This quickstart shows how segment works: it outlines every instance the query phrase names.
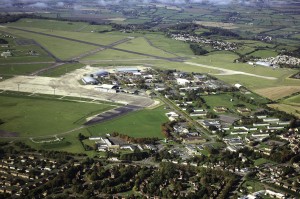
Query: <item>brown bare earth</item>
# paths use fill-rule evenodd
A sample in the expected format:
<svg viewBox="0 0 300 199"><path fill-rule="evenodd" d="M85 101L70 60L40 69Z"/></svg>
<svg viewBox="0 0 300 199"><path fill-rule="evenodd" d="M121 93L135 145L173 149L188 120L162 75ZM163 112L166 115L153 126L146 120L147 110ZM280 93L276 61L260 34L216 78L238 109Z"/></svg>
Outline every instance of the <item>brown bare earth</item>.
<svg viewBox="0 0 300 199"><path fill-rule="evenodd" d="M199 25L207 26L212 27L219 27L225 29L234 29L239 28L232 23L226 23L218 22L202 21L196 21L195 23Z"/></svg>
<svg viewBox="0 0 300 199"><path fill-rule="evenodd" d="M297 92L300 92L300 86L282 86L278 87L273 87L261 89L254 90L254 92L255 92L260 95L268 98L272 100L276 100L290 95Z"/></svg>

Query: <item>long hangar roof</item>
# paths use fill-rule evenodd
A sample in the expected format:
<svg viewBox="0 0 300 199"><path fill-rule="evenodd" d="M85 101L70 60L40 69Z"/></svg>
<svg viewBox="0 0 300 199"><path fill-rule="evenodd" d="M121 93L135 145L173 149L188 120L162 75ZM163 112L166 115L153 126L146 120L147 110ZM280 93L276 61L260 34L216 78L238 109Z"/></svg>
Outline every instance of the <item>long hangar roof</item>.
<svg viewBox="0 0 300 199"><path fill-rule="evenodd" d="M117 68L116 71L118 72L120 72L127 73L125 72L129 73L133 73L138 72L140 71L136 68Z"/></svg>

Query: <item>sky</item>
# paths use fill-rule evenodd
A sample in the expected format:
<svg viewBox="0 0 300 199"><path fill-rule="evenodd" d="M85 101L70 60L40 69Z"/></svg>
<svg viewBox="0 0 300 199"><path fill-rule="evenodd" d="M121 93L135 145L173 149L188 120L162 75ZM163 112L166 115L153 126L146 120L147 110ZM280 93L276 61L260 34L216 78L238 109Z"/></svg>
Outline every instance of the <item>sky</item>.
<svg viewBox="0 0 300 199"><path fill-rule="evenodd" d="M100 5L104 6L109 5L116 5L120 3L125 1L129 3L144 3L157 2L167 4L172 4L183 5L187 3L187 2L192 3L198 3L207 2L218 5L225 5L230 3L234 0L87 0L85 1L92 1L96 2ZM63 2L74 2L75 5L80 6L79 0L0 0L0 7L9 7L16 3L23 3L27 5L25 6L32 7L42 8L46 8L50 5L49 4L53 5L54 1L57 7L62 7L66 4ZM234 1L246 2L252 0L236 0ZM253 0L252 1L263 1L261 0Z"/></svg>

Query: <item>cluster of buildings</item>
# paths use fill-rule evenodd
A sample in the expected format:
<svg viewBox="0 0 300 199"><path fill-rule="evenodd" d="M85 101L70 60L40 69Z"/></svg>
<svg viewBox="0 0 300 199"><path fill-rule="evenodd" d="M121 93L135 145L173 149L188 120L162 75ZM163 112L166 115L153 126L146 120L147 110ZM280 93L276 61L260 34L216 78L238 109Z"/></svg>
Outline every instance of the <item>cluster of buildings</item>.
<svg viewBox="0 0 300 199"><path fill-rule="evenodd" d="M279 135L280 138L284 140L288 141L288 144L292 151L296 154L300 153L300 133L298 129L296 128L294 129L289 129L289 131L288 131L283 134Z"/></svg>
<svg viewBox="0 0 300 199"><path fill-rule="evenodd" d="M101 152L110 151L116 152L120 150L128 150L132 152L136 151L137 150L142 151L147 150L156 151L157 149L157 147L151 144L143 144L145 145L139 144L134 144L128 143L121 139L119 139L112 137L99 137L95 136L93 137L89 137L89 140L94 141L97 147L97 151L103 151Z"/></svg>
<svg viewBox="0 0 300 199"><path fill-rule="evenodd" d="M275 165L270 164L272 163L266 163L258 167L258 173L256 174L258 178L261 182L265 182L270 183L288 190L290 190L297 193L300 193L300 178L298 177L300 169L299 167L295 166Z"/></svg>
<svg viewBox="0 0 300 199"><path fill-rule="evenodd" d="M213 40L204 38L204 37L193 36L189 34L172 34L171 37L173 39L180 41L190 42L206 44L211 46L215 49L218 50L233 51L237 49L238 49L238 45L235 43L220 41Z"/></svg>
<svg viewBox="0 0 300 199"><path fill-rule="evenodd" d="M17 156L10 156L1 158L0 163L0 193L4 193L9 195L13 195L19 198L24 191L38 187L53 179L55 175L66 170L67 166L63 164L59 164L56 160L48 158L44 158L39 155L34 153L30 154L28 154Z"/></svg>
<svg viewBox="0 0 300 199"><path fill-rule="evenodd" d="M7 51L1 53L1 57L8 58L6 57L11 57L12 55L11 51L7 50Z"/></svg>
<svg viewBox="0 0 300 199"><path fill-rule="evenodd" d="M140 89L145 89L149 87L147 86L155 80L153 75L151 73L147 68L140 69L132 67L133 68L120 68L105 70L100 70L85 76L81 79L84 85L95 85L95 90L103 92L114 93L121 92L131 94L139 94Z"/></svg>
<svg viewBox="0 0 300 199"><path fill-rule="evenodd" d="M262 59L258 59L254 61L256 62L247 62L251 65L255 65L253 64L269 67L273 67L275 68L281 66L299 67L300 65L300 59L295 57L284 55L277 55L279 56L266 58Z"/></svg>

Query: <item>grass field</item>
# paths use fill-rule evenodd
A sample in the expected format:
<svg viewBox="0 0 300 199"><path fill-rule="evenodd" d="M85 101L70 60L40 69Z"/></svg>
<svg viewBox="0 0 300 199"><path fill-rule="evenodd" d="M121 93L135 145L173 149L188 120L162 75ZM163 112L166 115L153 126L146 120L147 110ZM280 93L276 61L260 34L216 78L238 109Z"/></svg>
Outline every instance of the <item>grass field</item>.
<svg viewBox="0 0 300 199"><path fill-rule="evenodd" d="M78 22L58 21L54 20L34 19L20 19L20 20L12 24L15 26L27 28L38 28L52 30L70 31L79 32L89 32L94 31L94 32L98 31L111 30L111 26L107 25L98 26L94 25L90 25L89 23L82 22Z"/></svg>
<svg viewBox="0 0 300 199"><path fill-rule="evenodd" d="M256 52L249 54L256 57L266 58L271 57L275 57L279 54L278 53L272 50L257 50L259 51L254 51Z"/></svg>
<svg viewBox="0 0 300 199"><path fill-rule="evenodd" d="M62 59L68 59L97 48L97 47L89 45L79 43L57 38L55 38L47 36L35 34L17 30L9 29L5 29L5 31L17 36L30 39L34 39L35 41L39 43L46 48L56 56Z"/></svg>
<svg viewBox="0 0 300 199"><path fill-rule="evenodd" d="M298 106L286 104L269 104L268 106L275 109L289 113L294 115L299 118L300 118L300 108L299 104Z"/></svg>
<svg viewBox="0 0 300 199"><path fill-rule="evenodd" d="M293 96L289 98L284 100L285 103L298 104L300 105L300 95L297 95Z"/></svg>
<svg viewBox="0 0 300 199"><path fill-rule="evenodd" d="M4 65L0 65L0 75L28 75L33 72L46 67L50 65L48 64L8 64Z"/></svg>
<svg viewBox="0 0 300 199"><path fill-rule="evenodd" d="M252 109L250 110L256 109L256 106L249 104L246 103L237 99L228 94L221 94L217 95L214 95L202 96L206 102L206 104L210 106L211 110L212 111L213 111L212 109L218 106L223 106L227 108L231 112L236 112L237 107L235 106L238 104L244 104L246 107ZM233 99L233 101L230 100ZM222 114L224 114L223 112Z"/></svg>
<svg viewBox="0 0 300 199"><path fill-rule="evenodd" d="M80 63L77 63L73 64L65 64L56 68L46 71L42 74L41 75L41 76L54 77L59 77L65 74L75 70L81 68L86 65Z"/></svg>
<svg viewBox="0 0 300 199"><path fill-rule="evenodd" d="M88 128L88 131L94 136L99 136L104 135L108 133L117 132L131 136L136 137L156 137L163 138L161 131L161 124L168 121L167 117L164 115L166 111L164 110L163 106L154 109L150 109L152 110L147 109L135 112L123 117L110 121Z"/></svg>
<svg viewBox="0 0 300 199"><path fill-rule="evenodd" d="M123 52L114 50L108 49L109 50L101 51L93 55L86 57L81 60L85 61L89 61L104 60L112 61L121 60L133 60L134 62L134 59L149 59L150 57L139 55ZM151 59L153 59L152 57Z"/></svg>
<svg viewBox="0 0 300 199"><path fill-rule="evenodd" d="M141 37L139 37L137 38L127 42L117 46L121 49L129 50L142 53L147 53L147 54L159 56L168 58L172 57L176 57L175 56L169 53L159 49L152 46L147 42L145 38Z"/></svg>
<svg viewBox="0 0 300 199"><path fill-rule="evenodd" d="M164 36L165 35L158 33L160 34L147 34L146 33L145 38L149 39L152 44L156 47L172 53L178 54L180 56L193 55L193 53L189 46L189 44L184 42L180 41L173 40Z"/></svg>
<svg viewBox="0 0 300 199"><path fill-rule="evenodd" d="M53 30L49 31L48 29L38 28L28 28L22 27L22 29L29 30L37 32L45 33L53 35L66 37L68 38L75 39L83 41L90 42L98 44L107 45L117 41L128 37L133 35L124 33L116 32L102 33L94 32L77 32L69 31L57 30ZM15 27L19 27L14 25L14 23L11 23L10 26ZM13 31L11 30L6 28L5 31L10 30L8 31Z"/></svg>
<svg viewBox="0 0 300 199"><path fill-rule="evenodd" d="M111 106L103 104L99 105L93 104L54 100L31 97L17 96L7 96L4 94L0 95L1 118L5 123L0 126L0 129L9 132L17 132L19 137L30 137L50 135L62 133L64 132L80 126L82 124L78 121L84 121L83 118L102 112L111 108Z"/></svg>

